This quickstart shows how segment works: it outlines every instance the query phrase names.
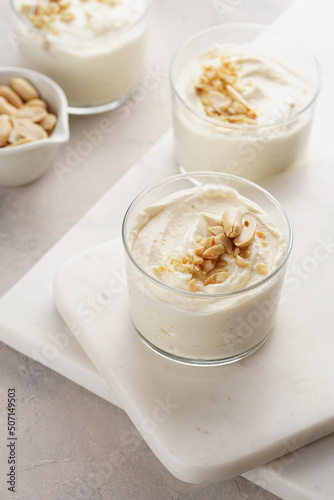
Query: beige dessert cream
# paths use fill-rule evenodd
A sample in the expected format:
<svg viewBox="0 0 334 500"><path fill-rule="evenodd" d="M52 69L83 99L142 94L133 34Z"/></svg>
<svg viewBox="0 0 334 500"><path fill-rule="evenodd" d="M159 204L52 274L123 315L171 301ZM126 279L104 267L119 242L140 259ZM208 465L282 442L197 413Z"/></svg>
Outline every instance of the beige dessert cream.
<svg viewBox="0 0 334 500"><path fill-rule="evenodd" d="M139 80L142 72L146 29L145 15L148 9L148 0L13 0L15 10L18 14L15 18L17 31L20 38L19 48L24 65L46 74L55 80L64 90L72 107L96 106L115 101L128 95Z"/></svg>
<svg viewBox="0 0 334 500"><path fill-rule="evenodd" d="M193 359L213 360L235 357L261 343L271 330L276 312L281 281L281 277L269 278L285 257L287 246L284 237L271 218L260 207L231 188L217 185L206 185L180 191L147 208L138 215L130 233L129 242L131 252L137 264L152 280L142 279L139 272L130 282L131 312L134 323L141 334L153 345L178 357Z"/></svg>
<svg viewBox="0 0 334 500"><path fill-rule="evenodd" d="M187 171L212 170L225 172L242 176L252 180L256 180L271 175L291 166L306 148L310 122L310 115L300 114L311 101L314 94L314 86L302 75L283 60L277 59L255 45L241 45L225 44L210 47L184 68L175 83L176 94L174 100L175 155L180 166Z"/></svg>

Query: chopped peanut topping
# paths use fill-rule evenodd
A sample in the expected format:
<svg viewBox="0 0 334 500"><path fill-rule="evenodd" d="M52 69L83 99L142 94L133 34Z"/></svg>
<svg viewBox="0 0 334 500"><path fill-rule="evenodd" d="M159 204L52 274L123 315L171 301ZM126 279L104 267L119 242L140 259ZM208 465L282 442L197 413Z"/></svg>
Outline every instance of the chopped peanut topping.
<svg viewBox="0 0 334 500"><path fill-rule="evenodd" d="M24 4L20 8L20 13L31 22L31 24L37 28L55 34L59 33L52 28L53 23L58 20L65 23L71 23L75 18L75 14L68 10L71 6L71 2L64 0L38 0L34 7ZM120 0L98 0L99 2L113 7L120 4Z"/></svg>
<svg viewBox="0 0 334 500"><path fill-rule="evenodd" d="M195 255L199 256L200 257L204 256L203 255L204 250L204 246L200 246L196 248L195 249Z"/></svg>
<svg viewBox="0 0 334 500"><path fill-rule="evenodd" d="M153 268L154 272L157 272L155 273L160 274L167 270L167 267L163 265L159 265L161 266L155 267Z"/></svg>
<svg viewBox="0 0 334 500"><path fill-rule="evenodd" d="M202 266L201 267L202 272L205 274L209 273L211 270L215 268L216 262L215 260L207 260L205 261L204 261Z"/></svg>
<svg viewBox="0 0 334 500"><path fill-rule="evenodd" d="M256 124L257 113L251 109L251 105L243 96L240 90L240 78L238 73L241 65L222 55L220 59L221 63L219 67L208 64L204 64L202 73L198 83L195 84L195 90L198 96L200 96L204 108L207 115L223 122L238 123L244 122L250 124Z"/></svg>
<svg viewBox="0 0 334 500"><path fill-rule="evenodd" d="M196 283L196 281L197 280L193 279L189 281L188 284L189 291L193 292L194 294L197 290Z"/></svg>
<svg viewBox="0 0 334 500"><path fill-rule="evenodd" d="M239 255L237 255L235 259L236 264L240 267L248 267L250 266L250 262L249 262Z"/></svg>
<svg viewBox="0 0 334 500"><path fill-rule="evenodd" d="M204 251L203 255L204 259L213 259L217 258L224 253L225 253L225 249L223 245L219 244L220 245L216 245L212 246L206 250Z"/></svg>
<svg viewBox="0 0 334 500"><path fill-rule="evenodd" d="M228 275L229 274L225 271L220 271L220 272L213 274L206 280L204 282L204 286L206 286L210 284L222 283L227 279Z"/></svg>
<svg viewBox="0 0 334 500"><path fill-rule="evenodd" d="M267 265L263 263L258 263L260 264L256 264L258 265L256 266L260 274L267 275L269 271Z"/></svg>
<svg viewBox="0 0 334 500"><path fill-rule="evenodd" d="M262 245L266 246L265 235L264 231L256 230L256 224L255 220L243 217L239 209L232 207L225 211L222 217L220 225L212 226L207 228L209 235L198 235L194 236L195 248L186 253L175 257L169 257L169 262L164 262L163 264L152 269L159 275L165 271L172 272L177 271L192 275L188 282L188 290L196 294L199 285L206 286L210 284L217 284L222 283L229 277L228 270L229 262L233 259L238 267L243 268L251 267L254 263L250 262L251 252L249 249L256 235L261 241ZM258 273L265 275L269 273L268 266L264 263L258 263L256 266ZM227 236L226 231L231 235Z"/></svg>
<svg viewBox="0 0 334 500"><path fill-rule="evenodd" d="M222 226L211 226L213 227L208 227L208 231L214 235L215 236L217 236L221 234L224 234L224 230Z"/></svg>
<svg viewBox="0 0 334 500"><path fill-rule="evenodd" d="M221 258L224 256L221 256L218 260L215 267L219 269L226 267L228 264L228 263L225 259Z"/></svg>

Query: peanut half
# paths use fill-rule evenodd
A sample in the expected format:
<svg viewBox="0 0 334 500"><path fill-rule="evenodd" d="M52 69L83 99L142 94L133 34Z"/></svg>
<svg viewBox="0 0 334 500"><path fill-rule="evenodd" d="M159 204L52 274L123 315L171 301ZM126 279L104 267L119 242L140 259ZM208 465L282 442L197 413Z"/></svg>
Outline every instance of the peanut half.
<svg viewBox="0 0 334 500"><path fill-rule="evenodd" d="M248 247L252 242L255 236L263 242L265 235L264 231L256 230L257 225L255 220L251 219L248 215L243 217L241 210L237 207L232 206L225 210L222 216L221 225L210 226L206 229L209 235L195 235L193 239L196 246L193 248L189 248L187 252L176 257L169 257L169 265L165 261L162 266L152 269L159 274L166 270L169 272L180 271L191 275L188 282L188 289L192 292L196 293L199 284L206 286L212 284L216 284L223 283L228 277L229 270L232 262L240 268L256 269L261 274L265 275L269 273L268 266L263 262L256 264L250 260L252 252ZM236 269L233 264L232 270Z"/></svg>
<svg viewBox="0 0 334 500"><path fill-rule="evenodd" d="M225 271L220 271L216 273L211 275L208 279L204 281L204 286L211 284L223 283L227 278L228 277L228 273Z"/></svg>
<svg viewBox="0 0 334 500"><path fill-rule="evenodd" d="M217 258L224 253L225 253L225 248L223 245L219 244L211 247L204 251L203 256L204 259L215 259Z"/></svg>
<svg viewBox="0 0 334 500"><path fill-rule="evenodd" d="M9 86L5 85L0 85L0 96L4 97L10 104L17 108L21 107L23 104L23 102L20 96L12 89Z"/></svg>
<svg viewBox="0 0 334 500"><path fill-rule="evenodd" d="M230 238L235 238L240 234L242 226L242 216L241 212L238 208L234 207L229 207L223 214L222 219L222 223L226 236Z"/></svg>
<svg viewBox="0 0 334 500"><path fill-rule="evenodd" d="M245 220L242 227L240 234L234 239L234 243L237 247L242 248L248 246L251 242L253 240L256 228L256 222L252 219L248 220Z"/></svg>
<svg viewBox="0 0 334 500"><path fill-rule="evenodd" d="M27 79L20 77L11 78L11 87L7 85L0 85L0 147L5 147L14 146L46 138L51 134L57 122L57 116L48 112L48 104L44 100L40 98L37 89Z"/></svg>
<svg viewBox="0 0 334 500"><path fill-rule="evenodd" d="M17 118L13 120L13 124L15 129L21 137L36 140L47 138L48 136L47 132L39 125L33 122L28 119L22 118Z"/></svg>
<svg viewBox="0 0 334 500"><path fill-rule="evenodd" d="M209 94L210 101L212 106L216 111L220 113L225 110L228 109L232 102L231 98L225 96L221 93L217 91L211 91Z"/></svg>
<svg viewBox="0 0 334 500"><path fill-rule="evenodd" d="M37 90L29 81L22 77L11 78L11 86L21 98L25 101L27 101L33 99L39 98L39 94Z"/></svg>
<svg viewBox="0 0 334 500"><path fill-rule="evenodd" d="M11 104L2 96L0 96L0 114L13 115L17 110L17 108Z"/></svg>
<svg viewBox="0 0 334 500"><path fill-rule="evenodd" d="M4 115L0 115L0 147L2 147L6 145L10 136L12 130L12 126L9 115L2 114Z"/></svg>
<svg viewBox="0 0 334 500"><path fill-rule="evenodd" d="M28 119L33 122L39 122L45 119L46 118L48 113L44 107L36 106L22 106L21 108L16 111L13 115L13 118L23 118Z"/></svg>

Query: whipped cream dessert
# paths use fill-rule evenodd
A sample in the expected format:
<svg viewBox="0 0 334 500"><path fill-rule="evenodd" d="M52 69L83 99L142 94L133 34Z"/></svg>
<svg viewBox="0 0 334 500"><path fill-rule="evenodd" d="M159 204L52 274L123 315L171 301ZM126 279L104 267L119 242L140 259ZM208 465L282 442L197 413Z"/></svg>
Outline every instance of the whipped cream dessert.
<svg viewBox="0 0 334 500"><path fill-rule="evenodd" d="M180 191L147 208L138 215L129 235L129 245L133 258L143 271L152 277L152 281L137 274L129 281L131 313L135 326L144 338L163 351L178 357L193 359L214 360L235 357L262 343L272 328L277 308L277 298L282 282L282 273L270 279L270 274L278 267L286 254L287 244L281 232L270 217L260 207L231 188L215 185L205 185ZM255 325L252 316L255 312L258 316Z"/></svg>
<svg viewBox="0 0 334 500"><path fill-rule="evenodd" d="M146 14L148 10L148 0L13 0L14 7L20 16L15 18L18 35L21 37L19 45L22 61L24 65L46 74L62 86L68 98L70 105L75 107L96 106L125 98L139 81L143 65L144 48L146 31Z"/></svg>
<svg viewBox="0 0 334 500"><path fill-rule="evenodd" d="M310 113L298 115L311 101L315 92L313 85L286 63L275 58L254 45L241 45L225 44L212 46L187 65L180 74L175 84L175 90L179 97L174 96L174 116L175 154L180 167L187 171L210 170L220 171L238 175L256 181L285 169L292 165L306 148L310 125Z"/></svg>

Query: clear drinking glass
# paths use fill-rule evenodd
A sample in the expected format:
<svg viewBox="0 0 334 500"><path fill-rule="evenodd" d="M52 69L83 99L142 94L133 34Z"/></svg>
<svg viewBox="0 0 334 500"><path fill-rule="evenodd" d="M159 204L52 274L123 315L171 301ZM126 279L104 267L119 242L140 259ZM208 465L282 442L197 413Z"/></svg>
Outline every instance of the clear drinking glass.
<svg viewBox="0 0 334 500"><path fill-rule="evenodd" d="M189 39L176 52L170 67L170 78L173 102L174 142L174 153L181 172L198 171L206 170L224 172L244 177L256 182L261 179L277 173L302 160L306 152L316 100L320 89L320 75L318 63L312 53L296 41L263 26L254 24L225 24L215 26L200 32ZM311 86L310 95L305 105L287 118L273 105L274 123L262 123L255 124L222 122L207 115L193 106L180 87L186 67L209 49L221 45L232 46L237 54L245 54L250 58L255 54L275 62L284 64L290 70L303 77Z"/></svg>
<svg viewBox="0 0 334 500"><path fill-rule="evenodd" d="M89 114L98 113L117 108L128 98L140 79L143 71L148 19L151 4L151 0L146 0L146 9L140 18L133 24L116 31L111 31L103 35L88 39L78 38L53 34L35 27L17 11L16 0L10 0L12 8L14 24L17 36L17 44L22 63L26 67L30 68L45 74L53 79L63 88L69 103L69 112L73 114Z"/></svg>
<svg viewBox="0 0 334 500"><path fill-rule="evenodd" d="M292 229L286 213L274 197L262 188L247 180L227 174L211 172L199 172L174 176L161 181L142 192L132 203L128 209L124 219L122 233L125 252L128 283L130 313L136 330L148 346L163 355L180 362L201 365L223 364L232 362L245 357L260 347L269 336L275 321L284 276L292 246ZM185 189L212 185L217 186L228 186L258 205L271 217L275 225L282 232L286 245L286 250L283 258L278 267L255 284L239 290L222 293L209 293L184 291L163 283L155 276L149 274L138 264L131 250L131 232L138 217L148 206L158 203L167 196Z"/></svg>

